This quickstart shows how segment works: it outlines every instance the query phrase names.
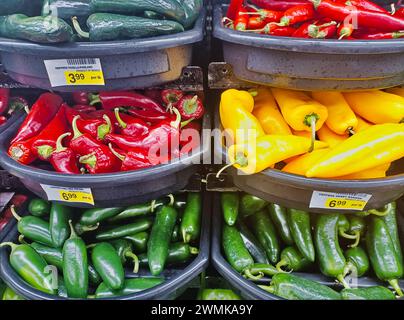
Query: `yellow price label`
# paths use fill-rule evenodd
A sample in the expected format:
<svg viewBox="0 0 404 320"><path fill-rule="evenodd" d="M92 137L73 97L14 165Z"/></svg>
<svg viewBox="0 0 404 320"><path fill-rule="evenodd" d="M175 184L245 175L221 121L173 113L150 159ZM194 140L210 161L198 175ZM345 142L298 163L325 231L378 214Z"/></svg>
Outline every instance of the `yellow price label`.
<svg viewBox="0 0 404 320"><path fill-rule="evenodd" d="M59 190L59 192L60 200L65 202L74 203L78 202L81 203L85 203L89 204L94 205L94 199L92 194L90 193L79 191L75 191Z"/></svg>
<svg viewBox="0 0 404 320"><path fill-rule="evenodd" d="M65 77L67 86L68 85L105 85L105 82L103 74L104 73L100 70L79 71L69 70L64 72Z"/></svg>
<svg viewBox="0 0 404 320"><path fill-rule="evenodd" d="M363 200L344 199L338 198L328 198L325 203L325 207L327 208L338 209L343 209L362 210L366 205L367 201Z"/></svg>

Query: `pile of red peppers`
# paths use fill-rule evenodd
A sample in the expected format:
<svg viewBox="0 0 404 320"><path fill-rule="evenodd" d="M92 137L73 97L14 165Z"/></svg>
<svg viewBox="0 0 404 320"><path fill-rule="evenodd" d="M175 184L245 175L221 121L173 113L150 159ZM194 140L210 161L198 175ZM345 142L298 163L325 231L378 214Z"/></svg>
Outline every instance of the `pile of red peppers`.
<svg viewBox="0 0 404 320"><path fill-rule="evenodd" d="M240 31L245 31L275 36L321 39L372 40L404 38L404 7L398 8L393 7L391 12L369 0L250 0L250 4L244 0L231 0L226 16L223 20L224 26Z"/></svg>
<svg viewBox="0 0 404 320"><path fill-rule="evenodd" d="M164 163L190 153L199 146L200 119L203 117L205 110L201 99L196 95L173 89L165 90L147 90L142 93L133 91L103 92L96 94L84 92L76 92L71 94L69 106L59 95L52 93L43 93L33 105L17 133L10 143L8 154L14 159L25 165L35 164L39 161L49 162L56 172L68 174L100 174L141 169ZM194 139L196 133L199 139Z"/></svg>
<svg viewBox="0 0 404 320"><path fill-rule="evenodd" d="M6 88L0 88L0 126L1 126L7 122L7 120L14 112L24 108L28 107L28 103L23 97L15 96L10 96L10 89Z"/></svg>

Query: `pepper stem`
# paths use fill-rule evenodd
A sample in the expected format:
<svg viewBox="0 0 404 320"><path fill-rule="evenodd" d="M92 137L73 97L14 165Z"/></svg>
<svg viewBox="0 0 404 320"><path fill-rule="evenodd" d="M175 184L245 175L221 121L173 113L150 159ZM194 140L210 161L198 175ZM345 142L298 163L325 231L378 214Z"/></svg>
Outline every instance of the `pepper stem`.
<svg viewBox="0 0 404 320"><path fill-rule="evenodd" d="M275 266L279 273L280 272L284 272L286 270L281 269L283 268L281 267L288 266L288 262L284 259L283 259L277 263L276 266Z"/></svg>
<svg viewBox="0 0 404 320"><path fill-rule="evenodd" d="M191 247L191 245L189 248L190 252L192 255L196 255L199 254L199 249L195 247Z"/></svg>
<svg viewBox="0 0 404 320"><path fill-rule="evenodd" d="M24 106L24 110L28 115L30 112L30 110L28 106L26 105Z"/></svg>
<svg viewBox="0 0 404 320"><path fill-rule="evenodd" d="M344 287L344 288L349 289L350 289L350 286L348 284L345 280L345 275L343 274L338 275L336 278Z"/></svg>
<svg viewBox="0 0 404 320"><path fill-rule="evenodd" d="M400 297L404 296L404 295L398 283L398 280L396 279L391 279L393 280L388 280L388 282L393 288Z"/></svg>
<svg viewBox="0 0 404 320"><path fill-rule="evenodd" d="M252 274L250 269L245 269L244 272L243 272L246 277L251 280L256 281L261 279L264 275L264 273L260 272L259 271L257 275L254 275Z"/></svg>
<svg viewBox="0 0 404 320"><path fill-rule="evenodd" d="M188 231L184 230L182 231L183 241L185 243L189 243L191 240L191 235L186 232Z"/></svg>
<svg viewBox="0 0 404 320"><path fill-rule="evenodd" d="M356 134L355 129L354 131L353 127L348 127L347 132L348 133L352 135Z"/></svg>
<svg viewBox="0 0 404 320"><path fill-rule="evenodd" d="M4 242L0 244L0 249L1 247L10 246L12 251L18 246L17 244L10 242Z"/></svg>
<svg viewBox="0 0 404 320"><path fill-rule="evenodd" d="M22 219L21 216L18 215L15 209L15 207L16 206L12 205L10 206L10 210L14 218L18 221L20 221Z"/></svg>
<svg viewBox="0 0 404 320"><path fill-rule="evenodd" d="M317 114L313 113L308 115L307 115L304 120L303 123L311 128L311 144L308 152L310 153L314 150L314 146L316 133L316 123L319 119L319 117Z"/></svg>
<svg viewBox="0 0 404 320"><path fill-rule="evenodd" d="M127 127L127 123L124 122L120 116L120 110L119 108L115 108L114 110L115 116L117 120L120 127L124 129Z"/></svg>
<svg viewBox="0 0 404 320"><path fill-rule="evenodd" d="M133 273L138 273L139 269L139 260L137 255L132 252L126 252L125 255L126 256L132 259L133 259L134 266L133 271Z"/></svg>
<svg viewBox="0 0 404 320"><path fill-rule="evenodd" d="M80 25L76 16L75 16L71 18L73 26L75 30L79 36L79 37L84 38L90 38L90 34L87 32L83 31Z"/></svg>
<svg viewBox="0 0 404 320"><path fill-rule="evenodd" d="M113 148L111 143L109 143L108 146L110 150L116 157L122 161L126 160L125 159L125 156L120 154L115 150Z"/></svg>
<svg viewBox="0 0 404 320"><path fill-rule="evenodd" d="M61 152L67 149L67 148L63 146L62 142L64 138L71 135L71 134L72 133L68 132L66 133L65 133L59 136L56 142L56 148L55 152Z"/></svg>
<svg viewBox="0 0 404 320"><path fill-rule="evenodd" d="M180 123L182 124L180 125L181 129L190 123L194 120L195 120L195 118L191 118L189 119Z"/></svg>
<svg viewBox="0 0 404 320"><path fill-rule="evenodd" d="M82 231L83 229L83 232L95 231L96 230L99 228L100 223L98 222L96 225L92 226L83 226Z"/></svg>
<svg viewBox="0 0 404 320"><path fill-rule="evenodd" d="M104 139L106 134L110 133L112 128L112 124L110 118L105 114L104 113L103 118L106 122L106 124L104 124L100 125L97 129L97 135L100 140L102 140Z"/></svg>
<svg viewBox="0 0 404 320"><path fill-rule="evenodd" d="M347 239L355 240L357 237L355 235L347 234L344 230L340 229L339 230L339 234L343 237Z"/></svg>
<svg viewBox="0 0 404 320"><path fill-rule="evenodd" d="M24 235L20 234L22 235L19 235L18 240L21 244L29 244L23 239L25 238Z"/></svg>
<svg viewBox="0 0 404 320"><path fill-rule="evenodd" d="M217 180L223 172L230 167L236 164L241 165L239 166L244 167L248 165L248 159L244 154L244 153L239 152L236 154L235 161L228 164L223 167L217 172L216 176Z"/></svg>
<svg viewBox="0 0 404 320"><path fill-rule="evenodd" d="M76 139L82 135L82 134L78 128L77 125L78 118L79 119L81 118L80 115L78 115L74 117L72 122L72 126L74 137L73 135L73 140Z"/></svg>
<svg viewBox="0 0 404 320"><path fill-rule="evenodd" d="M170 201L168 205L170 206L174 206L173 205L175 201L174 196L172 194L168 194L170 195L166 195L169 197Z"/></svg>
<svg viewBox="0 0 404 320"><path fill-rule="evenodd" d="M355 242L353 244L349 245L349 247L354 248L358 246L360 242L361 237L360 232L361 231L358 230L354 231L354 233L356 237Z"/></svg>
<svg viewBox="0 0 404 320"><path fill-rule="evenodd" d="M101 103L100 96L98 95L92 95L91 98L91 100L89 104L90 105L92 106L98 103Z"/></svg>
<svg viewBox="0 0 404 320"><path fill-rule="evenodd" d="M274 294L275 290L276 289L272 286L260 285L257 286L264 290L272 294Z"/></svg>
<svg viewBox="0 0 404 320"><path fill-rule="evenodd" d="M71 231L69 239L79 238L78 237L78 236L75 230L71 219L68 221L70 228L70 233Z"/></svg>
<svg viewBox="0 0 404 320"><path fill-rule="evenodd" d="M171 126L178 129L180 127L181 121L181 115L177 108L173 107L172 109L176 116L176 120L171 122Z"/></svg>
<svg viewBox="0 0 404 320"><path fill-rule="evenodd" d="M92 153L87 155L86 155L79 158L79 163L83 164L87 164L88 165L92 168L94 168L95 167L97 162L97 158L94 153Z"/></svg>

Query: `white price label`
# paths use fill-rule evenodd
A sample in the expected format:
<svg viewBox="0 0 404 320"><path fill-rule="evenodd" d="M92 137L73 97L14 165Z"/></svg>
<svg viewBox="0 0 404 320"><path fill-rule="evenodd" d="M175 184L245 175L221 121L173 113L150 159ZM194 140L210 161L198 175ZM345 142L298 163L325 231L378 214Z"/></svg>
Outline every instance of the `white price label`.
<svg viewBox="0 0 404 320"><path fill-rule="evenodd" d="M99 58L75 58L73 59L44 60L44 62L48 75L52 87L64 86L99 85L105 85L104 77L100 60Z"/></svg>
<svg viewBox="0 0 404 320"><path fill-rule="evenodd" d="M68 203L82 203L94 205L94 200L92 192L90 188L86 188L64 187L55 186L40 184L47 195L49 201L60 201Z"/></svg>
<svg viewBox="0 0 404 320"><path fill-rule="evenodd" d="M312 208L335 209L342 210L355 210L362 211L372 196L372 195L364 193L338 193L318 191L313 191L309 207Z"/></svg>

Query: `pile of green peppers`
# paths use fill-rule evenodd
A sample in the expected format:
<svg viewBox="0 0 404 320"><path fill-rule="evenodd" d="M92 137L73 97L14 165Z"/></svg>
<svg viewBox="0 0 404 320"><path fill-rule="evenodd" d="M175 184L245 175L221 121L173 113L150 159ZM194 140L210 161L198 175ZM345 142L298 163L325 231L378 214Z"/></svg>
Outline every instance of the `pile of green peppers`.
<svg viewBox="0 0 404 320"><path fill-rule="evenodd" d="M91 298L108 298L128 295L154 287L164 282L163 272L168 266L189 263L198 253L198 249L192 245L199 243L202 207L200 193L189 193L169 196L149 202L125 207L77 209L39 199L32 199L28 207L29 215L20 215L13 209L13 214L18 221L19 243L3 242L0 247L11 247L9 258L10 265L23 280L36 289L45 293L62 297L82 299ZM134 276L141 267L143 276Z"/></svg>
<svg viewBox="0 0 404 320"><path fill-rule="evenodd" d="M264 275L272 278L270 285L260 285L262 289L286 299L308 300L313 299L369 299L393 299L404 295L397 281L404 276L403 260L396 218L397 210L395 202L389 203L384 208L349 215L339 214L312 214L299 210L285 208L248 194L240 194L235 192L221 194L221 204L224 222L222 234L222 247L228 262L235 270L251 280L261 282ZM361 277L371 272L380 280L389 284L393 291L381 286L365 288L350 288L347 277ZM289 273L293 271L305 271L316 272L317 269L327 277L334 278L339 284L340 292L311 280Z"/></svg>
<svg viewBox="0 0 404 320"><path fill-rule="evenodd" d="M0 5L0 36L15 39L26 40L37 43L48 44L72 42L77 40L92 41L109 41L151 37L178 33L191 28L197 19L203 6L203 0L162 0L156 1L148 0L21 0L1 0ZM86 28L82 27L86 23Z"/></svg>

